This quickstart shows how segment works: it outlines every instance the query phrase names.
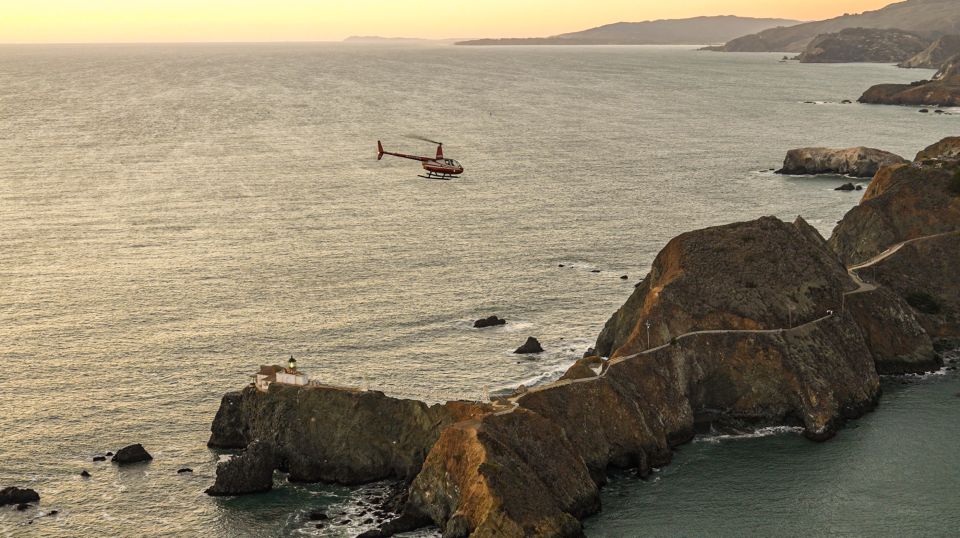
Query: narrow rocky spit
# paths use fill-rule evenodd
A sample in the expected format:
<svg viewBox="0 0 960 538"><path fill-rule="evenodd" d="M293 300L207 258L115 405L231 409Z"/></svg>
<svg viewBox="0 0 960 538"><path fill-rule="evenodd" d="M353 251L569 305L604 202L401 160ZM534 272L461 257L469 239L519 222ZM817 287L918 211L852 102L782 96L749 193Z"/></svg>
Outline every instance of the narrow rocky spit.
<svg viewBox="0 0 960 538"><path fill-rule="evenodd" d="M655 259L650 272L606 324L596 343L596 355L577 361L559 381L486 402L450 402L434 405L386 396L380 392L324 386L295 387L272 384L265 393L252 386L225 395L213 424L210 447L246 449L245 454L220 466L212 494L229 495L269 489L273 469L288 473L289 481L359 484L391 479L403 482L395 512L401 516L365 536L386 536L430 524L439 526L445 537L583 536L580 520L601 510L599 491L610 468L633 469L642 476L671 461L673 449L707 428L737 430L782 425L799 426L811 440L826 441L847 422L873 409L880 396L879 375L932 371L943 365L939 352L960 342L960 285L953 276L960 259L960 164L955 157L960 143L948 139L927 149L912 163L898 162L882 166L861 201L838 225L828 242L800 217L791 223L771 217L688 232L671 240Z"/></svg>

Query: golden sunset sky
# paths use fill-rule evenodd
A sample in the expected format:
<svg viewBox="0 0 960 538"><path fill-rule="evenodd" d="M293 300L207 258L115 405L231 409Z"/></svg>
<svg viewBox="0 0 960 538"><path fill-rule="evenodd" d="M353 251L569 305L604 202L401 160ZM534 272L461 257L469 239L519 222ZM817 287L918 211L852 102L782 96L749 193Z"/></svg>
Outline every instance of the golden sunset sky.
<svg viewBox="0 0 960 538"><path fill-rule="evenodd" d="M732 15L813 20L880 8L895 0L467 0L0 0L0 43L22 43L236 41L314 41L339 40L351 35L371 35L439 38L506 37L544 36L584 29L612 22L691 17L701 15Z"/></svg>

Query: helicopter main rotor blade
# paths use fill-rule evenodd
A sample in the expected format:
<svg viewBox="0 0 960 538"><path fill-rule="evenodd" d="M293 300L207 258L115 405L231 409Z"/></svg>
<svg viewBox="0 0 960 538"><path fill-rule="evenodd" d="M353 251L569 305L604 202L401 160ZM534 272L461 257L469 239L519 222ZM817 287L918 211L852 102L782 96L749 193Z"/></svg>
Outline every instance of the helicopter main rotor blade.
<svg viewBox="0 0 960 538"><path fill-rule="evenodd" d="M433 140L418 135L414 135L410 134L412 135L406 135L407 138L429 142L433 144L440 145L444 145L442 144L444 143Z"/></svg>

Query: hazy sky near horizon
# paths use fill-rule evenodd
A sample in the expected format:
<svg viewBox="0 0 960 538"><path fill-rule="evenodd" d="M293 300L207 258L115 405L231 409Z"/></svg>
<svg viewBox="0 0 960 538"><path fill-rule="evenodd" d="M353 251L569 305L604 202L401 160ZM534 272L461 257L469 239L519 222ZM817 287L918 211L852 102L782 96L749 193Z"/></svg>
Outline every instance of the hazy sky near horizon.
<svg viewBox="0 0 960 538"><path fill-rule="evenodd" d="M896 0L676 0L670 3L659 0L327 0L0 0L0 43L239 41L312 41L339 40L351 35L370 35L436 38L519 37L545 36L584 29L612 22L691 17L701 15L732 15L813 20L880 8Z"/></svg>

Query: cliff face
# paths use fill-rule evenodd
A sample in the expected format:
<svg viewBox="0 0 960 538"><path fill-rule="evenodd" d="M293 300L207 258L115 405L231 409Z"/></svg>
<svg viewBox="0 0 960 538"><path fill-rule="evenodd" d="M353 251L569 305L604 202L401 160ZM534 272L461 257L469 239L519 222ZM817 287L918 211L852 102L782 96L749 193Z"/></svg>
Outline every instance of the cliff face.
<svg viewBox="0 0 960 538"><path fill-rule="evenodd" d="M857 14L848 14L828 20L811 22L788 27L776 28L734 39L723 46L712 49L729 52L801 52L817 35L837 32L850 28L898 29L933 39L942 35L955 34L960 26L960 7L955 0L907 0L893 3L881 9Z"/></svg>
<svg viewBox="0 0 960 538"><path fill-rule="evenodd" d="M382 393L333 388L272 386L266 394L251 387L225 396L215 420L210 446L248 447L246 455L220 467L212 495L260 490L268 486L270 465L289 471L292 480L356 483L395 477L410 481L402 522L434 521L448 537L583 536L580 519L600 510L599 492L609 467L636 468L641 476L671 461L672 449L705 429L738 429L784 424L801 426L807 436L818 441L831 437L846 419L857 417L873 407L879 394L879 373L921 372L937 366L929 334L945 337L959 334L960 289L953 278L960 258L960 194L952 192L953 162L934 159L915 164L882 167L861 202L838 226L829 244L801 218L792 224L770 217L685 233L670 241L657 256L648 275L606 325L597 342L597 352L610 357L596 374L596 356L576 362L561 381L523 391L485 406L455 401L440 406L386 397ZM946 142L927 150L929 156L953 152L958 145ZM839 259L862 261L883 252L867 266L848 269ZM255 483L240 479L245 468L257 471Z"/></svg>
<svg viewBox="0 0 960 538"><path fill-rule="evenodd" d="M960 232L908 244L872 268L869 274L878 283L891 290L911 307L913 313L927 333L937 338L955 340L960 339L960 286L957 281L957 268L960 264Z"/></svg>
<svg viewBox="0 0 960 538"><path fill-rule="evenodd" d="M312 387L308 389L274 384L266 394L250 386L241 391L225 395L213 424L208 446L222 448L243 448L256 439L275 446L280 466L290 471L290 480L310 482L318 481L356 484L389 478L412 479L419 471L425 456L445 426L483 411L484 407L454 402L444 405L428 406L423 402L390 398L378 392L353 391L329 387Z"/></svg>
<svg viewBox="0 0 960 538"><path fill-rule="evenodd" d="M929 45L929 41L914 34L894 29L848 28L836 33L817 35L799 56L800 63L835 63L858 62L893 63L904 61L924 51Z"/></svg>
<svg viewBox="0 0 960 538"><path fill-rule="evenodd" d="M938 39L926 49L906 61L899 64L899 67L911 68L938 69L951 58L956 55L960 54L960 35L947 35Z"/></svg>
<svg viewBox="0 0 960 538"><path fill-rule="evenodd" d="M871 87L860 97L859 102L869 104L908 105L925 106L960 106L960 56L953 56L942 65L932 81L924 80L908 84L882 84Z"/></svg>
<svg viewBox="0 0 960 538"><path fill-rule="evenodd" d="M802 219L790 226L773 217L682 234L671 241L655 260L650 273L635 290L627 302L606 324L597 341L596 351L602 355L630 354L646 346L646 321L650 322L650 347L668 343L671 337L695 330L726 329L755 330L787 327L792 319L799 323L820 317L841 304L841 294L850 283L843 268L819 237Z"/></svg>
<svg viewBox="0 0 960 538"><path fill-rule="evenodd" d="M794 175L841 174L864 178L872 178L882 166L908 162L901 157L892 153L872 148L860 147L843 149L815 148L801 148L788 151L782 168L776 173Z"/></svg>
<svg viewBox="0 0 960 538"><path fill-rule="evenodd" d="M896 165L882 168L871 183L859 205L853 208L836 227L830 239L830 245L847 263L859 263L879 254L889 247L906 240L960 229L960 198L952 194L950 186L955 173L938 162L928 164Z"/></svg>

